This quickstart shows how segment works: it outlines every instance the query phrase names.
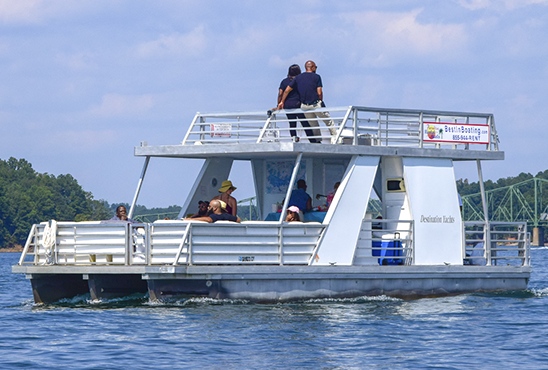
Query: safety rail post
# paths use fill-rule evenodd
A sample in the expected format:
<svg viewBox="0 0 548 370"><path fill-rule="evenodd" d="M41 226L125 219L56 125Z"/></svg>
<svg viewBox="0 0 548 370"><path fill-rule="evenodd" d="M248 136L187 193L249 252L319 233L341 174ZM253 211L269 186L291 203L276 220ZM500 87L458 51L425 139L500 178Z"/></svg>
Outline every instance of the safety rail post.
<svg viewBox="0 0 548 370"><path fill-rule="evenodd" d="M346 112L346 113L340 125L337 130L337 132L335 136L334 142L337 143L341 135L342 131L343 130L350 115L353 110L353 106L350 106ZM356 142L356 131L354 126L354 138L354 142ZM334 124L335 121L331 118ZM356 145L356 143L353 144Z"/></svg>
<svg viewBox="0 0 548 370"><path fill-rule="evenodd" d="M257 140L257 143L263 142L262 141L267 130L269 126L272 119L273 118L275 119L276 114L273 110L270 115L267 119L261 131Z"/></svg>
<svg viewBox="0 0 548 370"><path fill-rule="evenodd" d="M358 145L358 109L354 107L351 107L353 112L353 145Z"/></svg>
<svg viewBox="0 0 548 370"><path fill-rule="evenodd" d="M146 264L150 266L151 264L152 266L152 234L154 231L154 225L146 224L149 226L147 230L146 237Z"/></svg>
<svg viewBox="0 0 548 370"><path fill-rule="evenodd" d="M423 112L420 112L419 115L419 148L423 148L423 139L424 125L424 121Z"/></svg>
<svg viewBox="0 0 548 370"><path fill-rule="evenodd" d="M193 130L195 125L198 118L198 117L202 118L199 112L197 112L192 122L191 123L189 128L182 142L182 145L186 145L186 143L189 137ZM202 127L201 125L200 127Z"/></svg>
<svg viewBox="0 0 548 370"><path fill-rule="evenodd" d="M524 240L526 251L526 265L529 266L531 265L531 256L530 249L531 241L530 234L531 233L527 232L527 223L525 223L524 236Z"/></svg>
<svg viewBox="0 0 548 370"><path fill-rule="evenodd" d="M242 117L238 116L237 115L236 131L237 135L236 136L236 142L238 142L239 144L240 136L240 118Z"/></svg>
<svg viewBox="0 0 548 370"><path fill-rule="evenodd" d="M278 263L280 266L283 265L283 223L281 223L277 226L278 230Z"/></svg>
<svg viewBox="0 0 548 370"><path fill-rule="evenodd" d="M193 265L192 260L192 226L189 230L188 245L188 257L187 264L188 266L192 266Z"/></svg>
<svg viewBox="0 0 548 370"><path fill-rule="evenodd" d="M411 220L410 230L411 230L410 246L411 250L411 260L409 261L409 265L412 265L415 260L414 238L415 230L415 224L414 220Z"/></svg>
<svg viewBox="0 0 548 370"><path fill-rule="evenodd" d="M180 244L174 261L172 265L176 266L182 253L183 248L187 238L188 238L189 232L191 227L191 223L189 222L185 230ZM189 256L190 258L190 254L189 252Z"/></svg>
<svg viewBox="0 0 548 370"><path fill-rule="evenodd" d="M133 231L131 226L130 223L126 223L125 228L125 266L130 265L130 257L132 253L133 239L132 231ZM107 259L107 263L108 265L108 261Z"/></svg>

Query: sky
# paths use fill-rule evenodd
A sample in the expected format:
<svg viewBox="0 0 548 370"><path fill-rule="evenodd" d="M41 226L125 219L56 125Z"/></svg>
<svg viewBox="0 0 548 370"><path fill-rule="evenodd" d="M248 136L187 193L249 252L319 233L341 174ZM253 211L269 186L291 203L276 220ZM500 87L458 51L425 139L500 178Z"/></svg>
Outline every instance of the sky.
<svg viewBox="0 0 548 370"><path fill-rule="evenodd" d="M372 107L441 110L493 113L506 161L482 162L484 179L495 180L525 172L535 174L548 168L545 152L548 109L548 0L410 0L348 1L301 0L254 1L246 0L158 1L130 0L0 0L0 159L25 158L37 172L57 175L70 173L86 191L111 203L131 202L145 159L133 156L133 148L144 140L150 145L180 144L196 112L259 111L275 106L278 87L290 64L315 60L324 85L324 99L328 107L356 105ZM183 203L202 163L198 160L184 161L152 158L139 203L151 208ZM239 189L233 194L239 199L254 195L246 164L235 164L230 178ZM478 181L474 163L456 167L456 177Z"/></svg>

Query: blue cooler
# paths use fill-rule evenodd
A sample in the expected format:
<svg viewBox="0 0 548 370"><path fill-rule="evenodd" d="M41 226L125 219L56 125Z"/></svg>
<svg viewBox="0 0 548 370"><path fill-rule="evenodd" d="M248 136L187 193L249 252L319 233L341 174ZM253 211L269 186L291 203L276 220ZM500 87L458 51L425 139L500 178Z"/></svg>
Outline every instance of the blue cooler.
<svg viewBox="0 0 548 370"><path fill-rule="evenodd" d="M405 262L400 258L390 258L395 257L402 256L402 250L401 241L395 240L397 241L373 241L372 244L373 249L371 254L374 256L384 257L378 259L379 265L401 265Z"/></svg>

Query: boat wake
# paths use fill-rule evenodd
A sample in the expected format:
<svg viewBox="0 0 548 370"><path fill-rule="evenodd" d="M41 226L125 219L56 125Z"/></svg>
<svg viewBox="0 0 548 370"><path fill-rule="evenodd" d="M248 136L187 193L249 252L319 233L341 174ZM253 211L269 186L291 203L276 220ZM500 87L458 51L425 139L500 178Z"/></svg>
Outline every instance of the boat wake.
<svg viewBox="0 0 548 370"><path fill-rule="evenodd" d="M303 301L303 303L321 304L326 303L350 303L354 304L358 303L381 302L399 302L404 300L398 298L382 295L380 296L363 296L351 298L330 298L312 299Z"/></svg>
<svg viewBox="0 0 548 370"><path fill-rule="evenodd" d="M548 288L544 288L540 289L530 289L529 291L536 297L548 297Z"/></svg>
<svg viewBox="0 0 548 370"><path fill-rule="evenodd" d="M238 299L220 299L205 297L191 297L189 298L163 301L159 300L149 300L144 305L159 307L165 306L166 307L181 307L188 306L211 305L243 305L252 303L248 300Z"/></svg>

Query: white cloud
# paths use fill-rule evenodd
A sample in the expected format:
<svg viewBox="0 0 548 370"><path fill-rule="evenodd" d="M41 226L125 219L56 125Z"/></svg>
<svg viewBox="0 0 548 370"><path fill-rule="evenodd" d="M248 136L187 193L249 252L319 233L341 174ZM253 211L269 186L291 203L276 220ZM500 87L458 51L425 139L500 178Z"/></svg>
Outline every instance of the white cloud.
<svg viewBox="0 0 548 370"><path fill-rule="evenodd" d="M122 116L131 116L137 113L142 113L148 111L154 104L154 100L152 96L148 94L147 95L131 96L115 94L107 94L103 96L101 105L91 109L91 113L101 116L107 117L124 115Z"/></svg>
<svg viewBox="0 0 548 370"><path fill-rule="evenodd" d="M437 24L431 23L427 24L419 22L417 17L423 10L415 10L405 13L389 13L372 11L357 13L348 13L341 16L343 20L354 26L346 31L356 44L356 50L360 51L362 63L368 65L383 66L395 64L402 59L408 60L410 58L427 57L432 61L445 61L457 56L461 57L466 48L469 37L464 26L460 24Z"/></svg>
<svg viewBox="0 0 548 370"><path fill-rule="evenodd" d="M207 45L207 38L204 33L204 26L200 25L188 33L184 34L176 33L169 35L162 35L158 39L140 44L137 49L137 55L144 58L155 57L161 57L175 54L176 55L181 55L196 56L202 54Z"/></svg>
<svg viewBox="0 0 548 370"><path fill-rule="evenodd" d="M44 3L42 0L0 0L0 21L8 23L14 23L18 22L31 23L39 20L43 11Z"/></svg>
<svg viewBox="0 0 548 370"><path fill-rule="evenodd" d="M84 14L88 14L93 13L95 9L105 8L106 4L95 0L81 0L77 1L67 0L0 0L0 23L13 24L20 24L18 23L28 24L39 23L50 18L57 17L69 17L79 13Z"/></svg>
<svg viewBox="0 0 548 370"><path fill-rule="evenodd" d="M283 58L278 55L274 55L270 57L268 63L270 67L279 68L285 68L287 69L290 65L295 64L299 64L304 72L304 65L305 61L315 58L312 53L301 53L294 56Z"/></svg>
<svg viewBox="0 0 548 370"><path fill-rule="evenodd" d="M519 8L528 6L534 4L539 4L548 5L548 0L458 0L459 4L464 7L471 10L475 10L489 8L493 8L499 10L513 10Z"/></svg>
<svg viewBox="0 0 548 370"><path fill-rule="evenodd" d="M491 0L459 0L458 3L462 6L468 9L473 10L481 9L489 7L491 4Z"/></svg>

